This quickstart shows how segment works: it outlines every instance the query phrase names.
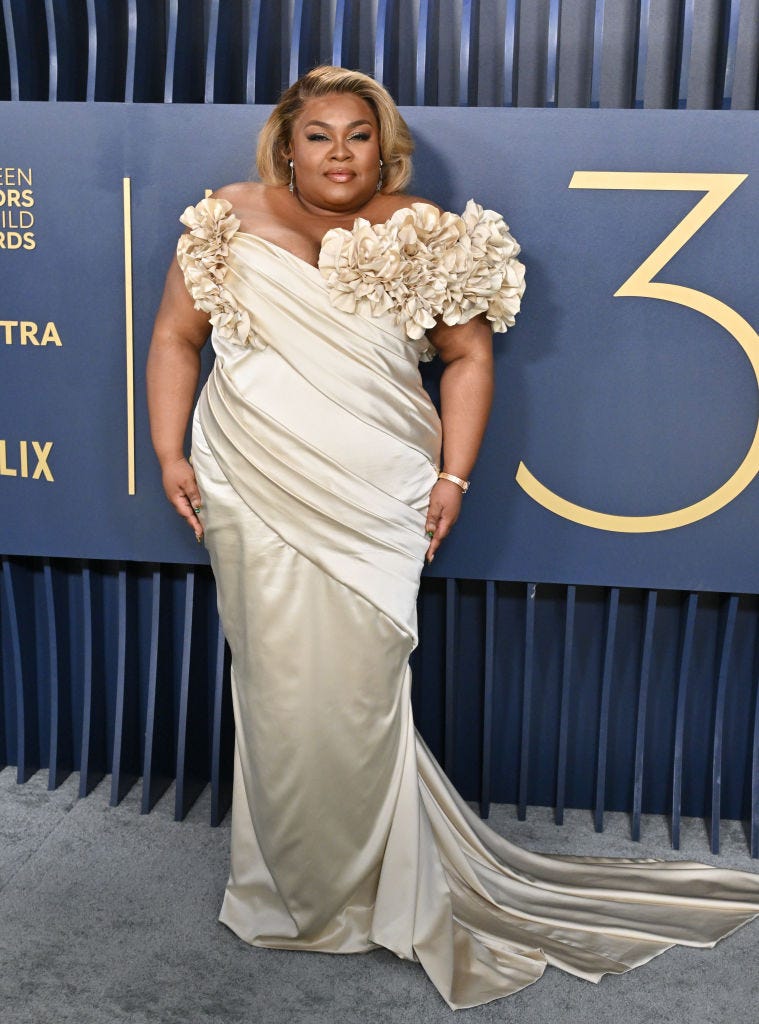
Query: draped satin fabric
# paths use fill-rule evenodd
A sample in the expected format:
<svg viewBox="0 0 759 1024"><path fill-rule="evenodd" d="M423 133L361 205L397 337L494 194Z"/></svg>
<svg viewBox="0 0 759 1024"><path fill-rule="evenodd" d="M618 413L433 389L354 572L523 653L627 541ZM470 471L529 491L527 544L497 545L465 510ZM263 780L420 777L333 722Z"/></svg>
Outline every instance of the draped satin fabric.
<svg viewBox="0 0 759 1024"><path fill-rule="evenodd" d="M387 947L400 957L418 960L451 1008L470 1007L514 992L538 979L548 963L591 981L641 965L674 944L710 945L759 913L759 876L688 863L556 857L524 852L486 827L455 792L416 730L412 721L408 658L417 641L415 603L426 546L425 512L440 450L440 422L421 385L417 367L421 343L411 342L387 315L374 319L333 309L318 270L257 236L238 232L230 242L224 288L251 317L256 347L213 335L216 364L200 398L193 425L193 460L201 491L206 542L217 582L221 618L231 649L236 732L231 864L220 920L252 945L345 953Z"/></svg>

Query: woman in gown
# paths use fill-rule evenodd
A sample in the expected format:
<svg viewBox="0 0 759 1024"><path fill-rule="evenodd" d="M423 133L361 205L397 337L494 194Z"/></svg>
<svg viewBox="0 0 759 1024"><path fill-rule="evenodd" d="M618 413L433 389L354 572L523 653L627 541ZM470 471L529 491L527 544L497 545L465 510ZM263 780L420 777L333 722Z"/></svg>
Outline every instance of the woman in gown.
<svg viewBox="0 0 759 1024"><path fill-rule="evenodd" d="M349 953L381 946L420 962L450 1008L470 1007L514 992L538 979L548 963L591 981L641 965L673 944L710 945L759 913L759 876L693 864L543 856L522 851L487 828L456 793L412 724L408 659L417 639L415 606L420 574L455 521L486 423L492 388L491 332L511 326L524 286L517 246L499 215L470 202L461 217L401 192L410 175L408 131L386 90L361 73L326 66L309 73L285 93L258 140L259 182L228 186L184 212L182 235L157 318L147 371L152 432L168 498L210 551L223 627L231 649L236 732L230 875L219 919L252 945ZM210 320L216 360L194 412L191 465L182 452ZM422 388L417 363L437 350L445 364L441 387L441 421Z"/></svg>

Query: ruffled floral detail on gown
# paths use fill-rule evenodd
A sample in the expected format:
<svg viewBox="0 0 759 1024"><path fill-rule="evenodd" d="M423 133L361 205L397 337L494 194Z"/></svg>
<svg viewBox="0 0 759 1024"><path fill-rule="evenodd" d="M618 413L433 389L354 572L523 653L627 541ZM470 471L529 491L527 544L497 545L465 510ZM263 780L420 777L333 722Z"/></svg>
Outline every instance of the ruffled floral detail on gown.
<svg viewBox="0 0 759 1024"><path fill-rule="evenodd" d="M351 230L336 228L324 235L318 264L333 305L344 311L376 317L389 313L410 339L420 340L439 318L448 325L462 324L483 313L498 333L514 325L525 288L523 264L516 258L521 251L501 215L470 200L462 216L440 210L427 203L415 203L394 213L386 222L375 224L359 217ZM431 359L436 352L430 344L420 358Z"/></svg>
<svg viewBox="0 0 759 1024"><path fill-rule="evenodd" d="M177 256L188 290L194 301L195 308L208 313L210 322L221 338L257 348L265 348L253 331L249 312L238 304L232 294L223 284L226 275L230 241L239 228L240 222L231 212L232 204L225 200L206 198L197 204L186 208L179 220L190 230L180 237L177 247Z"/></svg>

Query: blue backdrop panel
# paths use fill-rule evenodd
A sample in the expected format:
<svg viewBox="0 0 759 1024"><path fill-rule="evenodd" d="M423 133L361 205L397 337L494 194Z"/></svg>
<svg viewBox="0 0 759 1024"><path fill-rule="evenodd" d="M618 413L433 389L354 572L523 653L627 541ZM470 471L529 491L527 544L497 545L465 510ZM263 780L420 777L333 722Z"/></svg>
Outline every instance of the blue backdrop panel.
<svg viewBox="0 0 759 1024"><path fill-rule="evenodd" d="M734 475L751 448L759 414L756 276L757 124L754 112L525 110L406 108L417 142L415 191L459 211L470 196L503 212L524 249L529 281L523 312L513 333L497 340L497 403L461 523L434 566L439 576L748 592L759 591L754 535L758 500L753 452L729 501L691 524L640 533L644 518L698 505ZM175 107L39 103L6 109L0 215L3 302L0 341L0 549L3 553L192 563L205 557L164 501L149 441L144 396L144 365L152 320L178 232L177 215L208 188L249 176L256 132L269 112L267 107ZM672 300L613 295L711 189L730 185L734 190L654 278L707 295L718 320ZM128 394L122 177L130 178L133 275L136 494L129 495ZM666 187L597 187L597 178L573 179L577 172L720 175L711 179L670 179ZM571 506L625 519L623 529L570 521L561 510ZM515 479L520 464L561 500L537 501ZM424 373L433 394L439 368Z"/></svg>

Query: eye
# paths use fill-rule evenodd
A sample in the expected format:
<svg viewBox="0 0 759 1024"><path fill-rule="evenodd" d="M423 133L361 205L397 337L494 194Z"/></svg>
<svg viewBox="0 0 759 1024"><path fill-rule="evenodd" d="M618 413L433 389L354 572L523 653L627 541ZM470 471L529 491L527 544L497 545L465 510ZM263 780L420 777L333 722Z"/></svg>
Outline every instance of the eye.
<svg viewBox="0 0 759 1024"><path fill-rule="evenodd" d="M358 132L353 134L349 137L349 141L368 141L370 138L370 134L367 132Z"/></svg>
<svg viewBox="0 0 759 1024"><path fill-rule="evenodd" d="M307 135L307 139L310 141L327 141L328 137L325 133L315 132Z"/></svg>

